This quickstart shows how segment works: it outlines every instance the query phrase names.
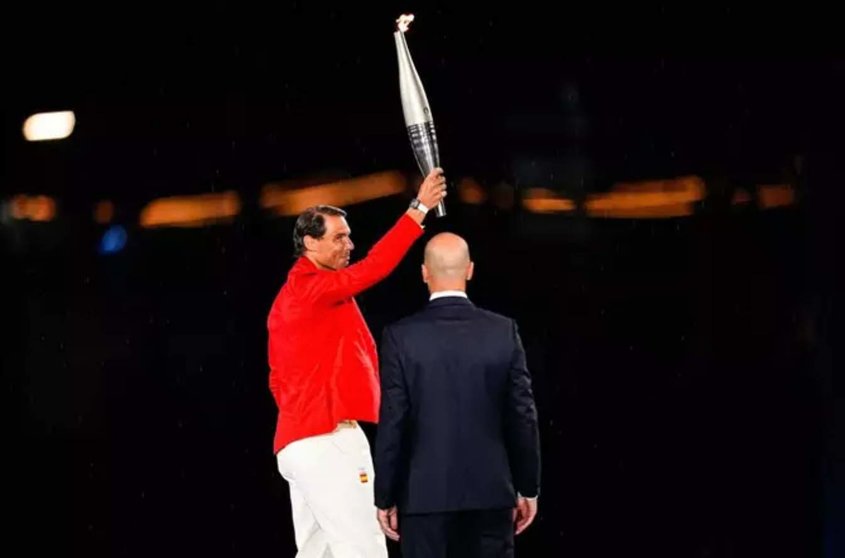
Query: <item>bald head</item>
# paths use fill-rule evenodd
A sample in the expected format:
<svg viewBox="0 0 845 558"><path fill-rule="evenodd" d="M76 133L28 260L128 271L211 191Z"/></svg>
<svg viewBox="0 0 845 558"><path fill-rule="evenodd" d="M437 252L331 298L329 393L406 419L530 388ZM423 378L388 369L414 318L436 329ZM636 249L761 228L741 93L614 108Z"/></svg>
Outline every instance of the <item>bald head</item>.
<svg viewBox="0 0 845 558"><path fill-rule="evenodd" d="M470 258L468 245L464 239L452 233L441 233L434 236L426 245L424 258L423 277L431 290L465 290L466 282L471 276L473 267Z"/></svg>

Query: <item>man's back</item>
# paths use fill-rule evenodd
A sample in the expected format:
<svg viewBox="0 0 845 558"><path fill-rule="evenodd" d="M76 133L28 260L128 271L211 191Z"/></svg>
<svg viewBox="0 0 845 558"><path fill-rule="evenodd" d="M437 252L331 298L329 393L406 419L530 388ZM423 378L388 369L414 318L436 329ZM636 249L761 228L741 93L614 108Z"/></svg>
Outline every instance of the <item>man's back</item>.
<svg viewBox="0 0 845 558"><path fill-rule="evenodd" d="M424 310L385 329L382 351L382 403L376 455L376 504L382 510L396 504L404 514L509 508L514 506L517 491L533 496L539 488L539 449L535 408L523 350L514 320L477 308L464 297L448 296L432 300Z"/></svg>

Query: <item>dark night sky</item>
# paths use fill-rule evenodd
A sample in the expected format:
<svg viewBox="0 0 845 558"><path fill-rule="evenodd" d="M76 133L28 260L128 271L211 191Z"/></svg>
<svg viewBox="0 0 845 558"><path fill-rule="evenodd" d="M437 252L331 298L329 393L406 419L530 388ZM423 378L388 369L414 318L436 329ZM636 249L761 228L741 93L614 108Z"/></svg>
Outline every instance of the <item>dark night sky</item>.
<svg viewBox="0 0 845 558"><path fill-rule="evenodd" d="M390 168L413 168L401 118L392 31L394 18L403 10L417 13L407 40L428 93L441 141L443 164L453 174L520 181L522 159L541 160L573 153L589 158L595 170L586 190L604 190L618 180L688 173L732 172L776 177L800 154L835 138L838 98L843 82L843 61L790 53L776 34L778 27L745 24L755 13L713 9L680 17L665 7L605 9L567 4L556 18L522 3L478 10L471 7L347 4L340 8L314 7L306 2L263 7L216 3L168 5L164 3L52 8L31 4L19 17L46 38L12 41L5 119L8 186L14 191L33 191L33 170L43 174L42 189L74 198L109 196L143 199L168 193L205 191L225 185L248 193L267 180L301 176L329 169L354 174ZM26 145L20 137L20 122L34 110L75 109L78 123L72 143L43 146ZM74 162L65 167L43 168L56 152Z"/></svg>

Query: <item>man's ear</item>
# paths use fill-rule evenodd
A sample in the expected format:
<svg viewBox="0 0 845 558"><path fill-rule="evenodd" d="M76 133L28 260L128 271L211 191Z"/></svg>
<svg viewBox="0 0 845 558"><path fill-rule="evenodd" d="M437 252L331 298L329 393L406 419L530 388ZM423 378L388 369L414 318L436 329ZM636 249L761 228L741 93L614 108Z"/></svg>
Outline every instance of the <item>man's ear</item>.
<svg viewBox="0 0 845 558"><path fill-rule="evenodd" d="M316 250L317 239L309 235L304 235L303 241L306 251L312 251Z"/></svg>
<svg viewBox="0 0 845 558"><path fill-rule="evenodd" d="M471 280L474 272L474 262L471 261L468 267L467 272L466 280L469 281Z"/></svg>
<svg viewBox="0 0 845 558"><path fill-rule="evenodd" d="M429 274L428 270L425 265L426 264L422 264L421 267L421 271L422 279L424 283L428 283L429 279Z"/></svg>

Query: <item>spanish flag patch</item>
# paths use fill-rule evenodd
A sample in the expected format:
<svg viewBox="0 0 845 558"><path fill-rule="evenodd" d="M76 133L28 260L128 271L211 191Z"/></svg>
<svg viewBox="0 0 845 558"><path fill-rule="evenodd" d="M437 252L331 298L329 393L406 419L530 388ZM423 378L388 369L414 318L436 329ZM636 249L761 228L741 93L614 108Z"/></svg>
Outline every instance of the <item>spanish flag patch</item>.
<svg viewBox="0 0 845 558"><path fill-rule="evenodd" d="M366 484L369 480L367 472L365 469L360 469L359 472L359 479L362 484Z"/></svg>

